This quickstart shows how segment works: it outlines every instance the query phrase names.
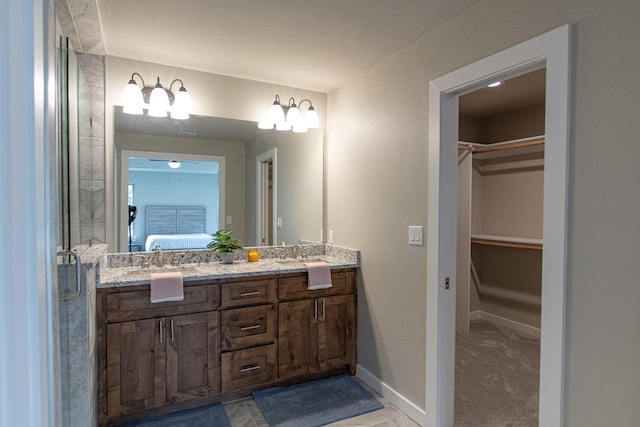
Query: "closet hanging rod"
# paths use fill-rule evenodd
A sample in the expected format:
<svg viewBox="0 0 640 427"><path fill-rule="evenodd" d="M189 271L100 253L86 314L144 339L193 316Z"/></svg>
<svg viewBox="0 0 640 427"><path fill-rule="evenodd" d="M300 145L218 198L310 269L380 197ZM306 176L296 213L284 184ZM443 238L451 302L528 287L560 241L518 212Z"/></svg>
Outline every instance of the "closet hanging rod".
<svg viewBox="0 0 640 427"><path fill-rule="evenodd" d="M471 244L476 244L488 246L492 246L510 248L522 249L542 251L542 245L521 243L511 243L503 242L491 241L476 239L471 239Z"/></svg>
<svg viewBox="0 0 640 427"><path fill-rule="evenodd" d="M544 145L545 142L544 139L539 140L526 142L525 142L502 146L491 147L473 150L473 154L479 154L492 152L501 151L512 149L529 147L533 146Z"/></svg>
<svg viewBox="0 0 640 427"><path fill-rule="evenodd" d="M543 145L545 140L545 134L536 136L499 142L488 144L466 141L458 141L458 149L463 150L469 150L475 153L494 151L498 151L498 148L507 150L506 149L526 147L530 146Z"/></svg>

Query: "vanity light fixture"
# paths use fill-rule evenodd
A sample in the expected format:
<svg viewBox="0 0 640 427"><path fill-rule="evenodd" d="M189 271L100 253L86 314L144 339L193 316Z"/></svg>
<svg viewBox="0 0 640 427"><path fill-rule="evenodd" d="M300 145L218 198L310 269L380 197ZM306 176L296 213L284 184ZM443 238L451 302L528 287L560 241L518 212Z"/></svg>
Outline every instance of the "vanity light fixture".
<svg viewBox="0 0 640 427"><path fill-rule="evenodd" d="M174 79L171 83L169 89L163 88L158 76L156 85L154 87L146 86L142 77L139 73L134 72L124 90L122 96L123 112L129 114L139 115L143 114L143 109L147 107L149 116L158 117L166 117L169 111L173 119L183 120L189 118L189 115L192 111L192 100L185 88L181 79ZM173 94L172 87L175 82L180 82L180 87L176 95ZM136 75L142 81L142 88L141 90L134 78Z"/></svg>
<svg viewBox="0 0 640 427"><path fill-rule="evenodd" d="M181 167L181 162L177 160L172 160L168 162L168 166L173 169L177 169Z"/></svg>
<svg viewBox="0 0 640 427"><path fill-rule="evenodd" d="M276 94L275 99L269 111L267 119L258 123L258 127L262 129L275 129L281 131L291 131L299 133L307 132L309 128L315 128L319 127L319 119L318 115L309 99L304 99L298 104L302 106L304 102L308 102L309 106L304 115L304 117L293 97L290 98L288 105L284 107L281 105L279 95Z"/></svg>

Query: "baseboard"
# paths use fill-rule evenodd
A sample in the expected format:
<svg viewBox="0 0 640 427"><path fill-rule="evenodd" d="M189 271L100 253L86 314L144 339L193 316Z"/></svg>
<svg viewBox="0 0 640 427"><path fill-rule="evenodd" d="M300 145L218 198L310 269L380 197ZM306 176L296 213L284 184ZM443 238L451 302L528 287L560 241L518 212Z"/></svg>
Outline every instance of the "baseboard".
<svg viewBox="0 0 640 427"><path fill-rule="evenodd" d="M368 385L383 397L417 423L422 426L426 426L426 413L406 398L393 389L360 365L357 365L356 376Z"/></svg>
<svg viewBox="0 0 640 427"><path fill-rule="evenodd" d="M488 321L501 326L509 328L528 335L533 337L540 338L540 329L515 321L499 316L479 310L469 313L469 320L478 320L480 319Z"/></svg>

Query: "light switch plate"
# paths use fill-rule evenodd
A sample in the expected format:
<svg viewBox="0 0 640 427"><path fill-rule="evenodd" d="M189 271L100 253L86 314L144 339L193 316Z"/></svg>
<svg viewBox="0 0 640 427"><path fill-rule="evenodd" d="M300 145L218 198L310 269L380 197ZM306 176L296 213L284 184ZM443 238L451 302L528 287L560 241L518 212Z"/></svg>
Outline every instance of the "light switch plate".
<svg viewBox="0 0 640 427"><path fill-rule="evenodd" d="M228 224L228 225L232 224L232 217L233 216L230 215L226 216L226 224Z"/></svg>
<svg viewBox="0 0 640 427"><path fill-rule="evenodd" d="M422 246L424 245L423 236L423 226L409 226L409 244L412 245L418 246Z"/></svg>

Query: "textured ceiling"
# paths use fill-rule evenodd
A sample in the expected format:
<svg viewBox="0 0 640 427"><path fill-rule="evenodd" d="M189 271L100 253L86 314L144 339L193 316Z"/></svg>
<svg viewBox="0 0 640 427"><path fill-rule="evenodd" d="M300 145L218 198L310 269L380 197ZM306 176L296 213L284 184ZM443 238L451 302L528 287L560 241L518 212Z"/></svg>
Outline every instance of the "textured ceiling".
<svg viewBox="0 0 640 427"><path fill-rule="evenodd" d="M106 54L126 58L324 92L328 92L347 83L366 70L477 4L480 0L189 0L96 0Z"/></svg>

